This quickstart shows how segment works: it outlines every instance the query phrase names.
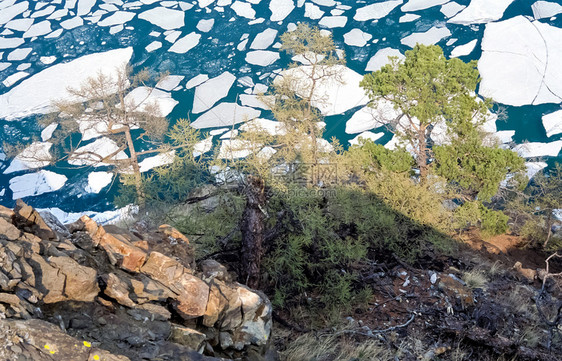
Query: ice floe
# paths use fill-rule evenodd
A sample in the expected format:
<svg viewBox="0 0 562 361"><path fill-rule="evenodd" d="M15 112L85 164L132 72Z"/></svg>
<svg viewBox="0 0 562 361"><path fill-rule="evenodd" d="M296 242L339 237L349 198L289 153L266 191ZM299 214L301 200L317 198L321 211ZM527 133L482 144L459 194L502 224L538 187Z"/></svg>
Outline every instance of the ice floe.
<svg viewBox="0 0 562 361"><path fill-rule="evenodd" d="M280 57L279 53L277 52L262 50L257 50L255 51L251 51L247 53L245 59L247 63L260 66L267 66L272 64L277 61Z"/></svg>
<svg viewBox="0 0 562 361"><path fill-rule="evenodd" d="M0 37L0 49L6 49L15 48L24 43L24 39L12 37Z"/></svg>
<svg viewBox="0 0 562 361"><path fill-rule="evenodd" d="M19 48L14 50L8 54L7 59L9 61L20 61L24 59L31 53L32 49L33 48Z"/></svg>
<svg viewBox="0 0 562 361"><path fill-rule="evenodd" d="M260 116L261 111L248 107L241 106L234 103L221 103L200 116L190 125L197 129L230 126L256 118Z"/></svg>
<svg viewBox="0 0 562 361"><path fill-rule="evenodd" d="M191 32L191 33L181 38L174 43L169 49L170 53L171 52L183 54L190 50L198 44L202 35L195 32Z"/></svg>
<svg viewBox="0 0 562 361"><path fill-rule="evenodd" d="M311 19L315 20L319 19L324 15L324 11L321 10L317 5L310 3L306 2L304 6L305 6L305 12L304 16Z"/></svg>
<svg viewBox="0 0 562 361"><path fill-rule="evenodd" d="M157 7L145 11L139 14L138 18L145 20L161 28L168 30L182 28L184 25L184 19L185 15L183 11L171 9L164 7Z"/></svg>
<svg viewBox="0 0 562 361"><path fill-rule="evenodd" d="M0 24L4 24L8 22L20 14L24 12L28 9L29 5L29 1L22 1L10 6L3 8L0 12Z"/></svg>
<svg viewBox="0 0 562 361"><path fill-rule="evenodd" d="M154 89L149 87L142 86L134 89L125 96L125 103L128 109L132 111L138 111L142 112L147 111L147 109L156 106L157 112L155 115L162 117L166 117L174 108L178 103L178 101L174 100L169 93L158 89Z"/></svg>
<svg viewBox="0 0 562 361"><path fill-rule="evenodd" d="M562 99L562 74L559 70L559 64L562 64L562 49L560 39L562 39L562 29L537 21L531 21L522 15L504 21L487 24L482 42L482 48L483 52L478 63L478 67L482 79L479 90L480 95L491 98L500 103L517 106L531 104L560 103Z"/></svg>
<svg viewBox="0 0 562 361"><path fill-rule="evenodd" d="M61 223L66 224L74 222L84 215L88 215L94 221L101 225L109 224L113 224L117 222L132 221L134 215L138 213L138 206L129 205L122 208L101 212L90 211L74 212L66 212L57 207L47 208L35 208L41 213L47 211L55 216Z"/></svg>
<svg viewBox="0 0 562 361"><path fill-rule="evenodd" d="M355 112L351 118L347 121L345 131L348 134L354 134L359 133L385 125L394 120L399 116L399 113L390 102L383 100L378 100L375 107L366 106Z"/></svg>
<svg viewBox="0 0 562 361"><path fill-rule="evenodd" d="M35 142L28 146L12 160L11 164L4 172L4 174L25 170L40 168L44 167L50 164L53 156L50 153L50 149L53 143L47 142Z"/></svg>
<svg viewBox="0 0 562 361"><path fill-rule="evenodd" d="M448 22L465 25L481 23L486 23L501 19L506 9L514 0L496 0L492 1L488 0L471 0L470 5L448 21Z"/></svg>
<svg viewBox="0 0 562 361"><path fill-rule="evenodd" d="M320 6L332 7L336 5L336 1L334 0L310 0Z"/></svg>
<svg viewBox="0 0 562 361"><path fill-rule="evenodd" d="M212 29L213 25L214 27L215 19L201 19L198 23L196 27L199 31L204 32L208 32Z"/></svg>
<svg viewBox="0 0 562 361"><path fill-rule="evenodd" d="M218 101L226 96L237 78L229 72L225 72L214 78L209 79L197 87L195 91L192 113L197 114L207 110L214 106ZM195 78L188 82L187 88L190 82L192 82ZM197 77L203 76L202 74Z"/></svg>
<svg viewBox="0 0 562 361"><path fill-rule="evenodd" d="M41 55L40 60L43 64L49 65L47 64L52 64L57 58L56 56L42 56Z"/></svg>
<svg viewBox="0 0 562 361"><path fill-rule="evenodd" d="M435 44L441 40L451 35L451 33L447 27L433 27L425 32L418 33L414 33L402 39L401 42L403 44L413 48L417 43L426 45L430 45Z"/></svg>
<svg viewBox="0 0 562 361"><path fill-rule="evenodd" d="M186 89L190 89L201 84L209 79L209 78L207 74L199 74L188 81L185 86Z"/></svg>
<svg viewBox="0 0 562 361"><path fill-rule="evenodd" d="M541 171L545 168L547 167L547 163L543 162L526 162L525 164L526 170L526 174L529 179L533 178L537 173Z"/></svg>
<svg viewBox="0 0 562 361"><path fill-rule="evenodd" d="M212 149L213 145L213 136L211 136L196 143L193 147L193 154L196 158L197 157L208 152Z"/></svg>
<svg viewBox="0 0 562 361"><path fill-rule="evenodd" d="M264 109L265 110L270 110L269 106L261 100L259 96L252 94L241 94L240 97L240 101L242 105L247 106ZM274 101L274 98L271 96L266 96L266 98L270 101Z"/></svg>
<svg viewBox="0 0 562 361"><path fill-rule="evenodd" d="M117 160L128 159L127 155L122 151L119 151L120 147L113 140L106 137L97 139L93 142L79 148L75 150L69 158L68 163L72 165L80 166L85 165L91 165L97 167L107 165L111 165L113 161ZM107 156L110 158L106 160Z"/></svg>
<svg viewBox="0 0 562 361"><path fill-rule="evenodd" d="M66 176L45 170L42 170L36 173L27 174L20 176L14 177L9 180L10 188L13 193L13 200L30 196L35 196L61 189L67 181L67 177Z"/></svg>
<svg viewBox="0 0 562 361"><path fill-rule="evenodd" d="M19 18L21 19L16 19L9 22L4 26L7 30L8 29L19 31L23 31L24 32L28 30L34 22L34 19L26 18Z"/></svg>
<svg viewBox="0 0 562 361"><path fill-rule="evenodd" d="M409 0L406 4L401 7L402 12L411 12L425 9L444 4L450 1L451 0Z"/></svg>
<svg viewBox="0 0 562 361"><path fill-rule="evenodd" d="M87 15L95 4L97 0L80 0L78 1L77 10L77 15L81 16L83 15Z"/></svg>
<svg viewBox="0 0 562 361"><path fill-rule="evenodd" d="M282 21L294 10L295 6L293 0L269 0L269 8L272 13L270 20L273 22Z"/></svg>
<svg viewBox="0 0 562 361"><path fill-rule="evenodd" d="M521 157L528 158L548 156L556 157L560 152L562 148L562 140L546 143L536 142L532 143L520 144L514 147L513 150L517 152Z"/></svg>
<svg viewBox="0 0 562 361"><path fill-rule="evenodd" d="M131 20L135 17L136 14L132 12L122 11L118 11L107 17L97 23L97 25L106 27L111 26L123 24Z"/></svg>
<svg viewBox="0 0 562 361"><path fill-rule="evenodd" d="M502 131L499 131L495 133L494 134L495 137L503 144L509 143L513 141L513 136L515 135L515 131L513 130L506 130Z"/></svg>
<svg viewBox="0 0 562 361"><path fill-rule="evenodd" d="M366 66L365 71L369 72L373 72L379 70L383 66L389 63L389 57L397 57L400 59L404 59L405 57L399 50L388 47L378 50L376 54L369 60Z"/></svg>
<svg viewBox="0 0 562 361"><path fill-rule="evenodd" d="M369 131L365 131L358 135L354 138L349 141L350 145L359 145L361 140L374 142L384 136L383 132L374 133Z"/></svg>
<svg viewBox="0 0 562 361"><path fill-rule="evenodd" d="M345 16L325 16L319 21L319 25L324 27L331 28L336 28L343 27L346 25L347 21L347 17Z"/></svg>
<svg viewBox="0 0 562 361"><path fill-rule="evenodd" d="M157 155L145 158L139 163L140 173L146 172L154 168L165 165L168 165L174 162L175 156L175 151L173 150L171 151L162 153L158 153Z"/></svg>
<svg viewBox="0 0 562 361"><path fill-rule="evenodd" d="M44 20L31 26L23 35L23 38L28 38L40 36L47 34L51 32L51 24L49 20Z"/></svg>
<svg viewBox="0 0 562 361"><path fill-rule="evenodd" d="M353 19L357 21L364 21L376 19L380 19L386 16L396 7L404 2L401 0L394 0L392 1L388 1L376 3L362 7L357 10L355 15Z"/></svg>
<svg viewBox="0 0 562 361"><path fill-rule="evenodd" d="M457 14L467 6L461 5L453 1L452 1L441 6L440 11L448 18L452 17Z"/></svg>
<svg viewBox="0 0 562 361"><path fill-rule="evenodd" d="M88 174L88 184L85 188L85 191L89 193L93 193L97 194L104 188L110 184L113 178L113 173L109 172L105 172L101 171L102 172L92 172Z"/></svg>
<svg viewBox="0 0 562 361"><path fill-rule="evenodd" d="M250 19L254 19L256 14L255 10L252 7L250 3L248 3L240 1L235 1L231 6L232 10L234 10L237 15L240 16Z"/></svg>
<svg viewBox="0 0 562 361"><path fill-rule="evenodd" d="M74 17L61 22L60 25L65 29L69 30L83 25L83 19L80 17Z"/></svg>
<svg viewBox="0 0 562 361"><path fill-rule="evenodd" d="M145 47L145 50L150 53L162 47L162 43L158 41L154 41Z"/></svg>
<svg viewBox="0 0 562 361"><path fill-rule="evenodd" d="M222 141L219 151L218 158L221 159L235 159L244 158L253 153L257 152L261 147L261 145L255 144L250 141L241 139L230 139Z"/></svg>
<svg viewBox="0 0 562 361"><path fill-rule="evenodd" d="M3 83L5 87L10 87L22 79L30 75L28 72L20 71L9 76L5 79L4 79Z"/></svg>
<svg viewBox="0 0 562 361"><path fill-rule="evenodd" d="M463 45L456 46L451 52L451 57L457 57L469 55L474 49L476 45L478 40L476 39L475 39Z"/></svg>
<svg viewBox="0 0 562 361"><path fill-rule="evenodd" d="M363 30L357 29L352 29L352 30L345 34L344 35L344 42L348 45L352 46L363 47L371 40L372 36L371 34L361 31Z"/></svg>
<svg viewBox="0 0 562 361"><path fill-rule="evenodd" d="M323 72L327 75L333 73L337 74L343 80L343 84L334 81L333 77L328 76L318 81L316 85L316 89L312 99L312 104L320 110L324 116L339 114L343 113L355 107L367 104L368 100L363 89L358 86L363 77L354 71L342 65L337 65L332 67L316 67L317 74ZM285 70L281 72L281 77L277 77L274 81L280 81L284 77L291 77L296 80L295 85L298 96L305 96L309 90L312 83L310 78L312 71L312 66L303 65Z"/></svg>
<svg viewBox="0 0 562 361"><path fill-rule="evenodd" d="M240 131L257 132L266 132L270 135L274 136L277 135L282 135L286 133L283 128L283 124L277 121L262 118L258 118L247 122L240 126Z"/></svg>
<svg viewBox="0 0 562 361"><path fill-rule="evenodd" d="M250 46L250 49L258 50L262 50L266 49L273 44L278 33L278 31L274 29L268 28L262 32L257 34Z"/></svg>
<svg viewBox="0 0 562 361"><path fill-rule="evenodd" d="M51 139L52 136L54 131L55 131L58 126L58 124L56 123L52 123L47 126L41 131L41 140L44 142L50 139Z"/></svg>
<svg viewBox="0 0 562 361"><path fill-rule="evenodd" d="M163 78L159 80L155 87L156 88L161 89L167 91L171 91L176 88L179 84L184 78L184 76L178 75L168 75Z"/></svg>
<svg viewBox="0 0 562 361"><path fill-rule="evenodd" d="M23 81L18 85L6 93L0 95L0 118L11 120L38 113L43 114L53 110L52 104L55 100L64 99L71 101L76 99L68 93L68 88L76 88L89 78L103 72L109 76L116 76L119 67L127 63L132 55L132 47L120 49L116 49L101 53L96 53L84 56L66 63L59 63L44 70Z"/></svg>
<svg viewBox="0 0 562 361"><path fill-rule="evenodd" d="M533 13L533 15L536 19L549 18L558 14L562 13L562 5L557 3L546 1L537 1L531 6Z"/></svg>
<svg viewBox="0 0 562 361"><path fill-rule="evenodd" d="M405 14L399 18L399 23L405 23L414 21L420 18L421 16L422 15L414 14Z"/></svg>
<svg viewBox="0 0 562 361"><path fill-rule="evenodd" d="M561 110L545 115L542 118L543 125L546 131L547 137L550 137L556 134L562 133L562 110Z"/></svg>

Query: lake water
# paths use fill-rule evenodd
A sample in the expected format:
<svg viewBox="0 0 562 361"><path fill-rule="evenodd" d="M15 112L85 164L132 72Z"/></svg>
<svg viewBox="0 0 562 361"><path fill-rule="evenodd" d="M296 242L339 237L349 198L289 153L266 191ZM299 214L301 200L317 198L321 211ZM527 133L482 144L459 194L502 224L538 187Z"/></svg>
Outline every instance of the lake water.
<svg viewBox="0 0 562 361"><path fill-rule="evenodd" d="M404 52L411 48L400 41L413 33L422 33L434 28L447 28L451 33L437 42L449 57L454 47L477 40L474 50L460 59L467 61L482 57L481 44L486 24L451 24L442 11L457 11L470 4L470 0L459 0L454 4L445 0L405 1L371 1L295 0L259 1L202 0L188 2L143 0L134 2L117 0L94 1L86 0L62 0L43 3L30 2L22 12L16 8L27 1L3 0L0 6L0 97L26 80L24 79L7 86L1 83L21 72L29 73L26 79L51 66L90 54L126 47L133 47L131 62L136 71L147 67L154 75L164 72L185 77L180 84L181 89L172 91L172 96L179 103L168 116L172 120L188 117L194 122L200 114L191 114L195 88L185 90L186 81L200 74L207 74L211 79L227 71L239 78L250 77L255 84L269 82L271 72L284 68L290 63L290 58L282 52L278 61L266 66L247 64L246 55L255 36L268 28L279 31L275 41L265 50L275 52L279 35L298 22L319 25L321 11L324 20L331 15L346 18L345 26L327 29L331 31L338 47L346 52L347 66L363 76L368 60L379 50L388 47ZM111 202L116 186L107 186L98 193L87 193L88 175L95 169L70 167L64 163L44 168L67 177L66 183L60 189L35 196L25 197L25 201L37 207L57 207L70 212L89 210L105 211L113 208ZM533 142L550 142L562 139L562 134L556 134L548 138L541 121L541 116L561 109L559 103L513 106L498 104L495 109L502 108L506 116L504 120L497 120L497 130L515 130L513 139L516 143ZM190 33L201 34L199 42L187 52L180 54L168 51L173 44L166 40L166 29L142 19L137 15L159 6L183 12L184 26L167 31L179 31L179 39ZM23 118L9 121L0 118L0 138L4 141L18 140L27 144L39 137L42 129L36 115ZM326 117L325 138L338 137L344 145L358 134L345 134L345 126L358 107L341 114ZM10 185L10 179L39 170L2 173L11 161L4 160L0 151L0 204L10 206L15 203ZM519 16L533 17L532 1L518 0L513 1L497 0L510 5L495 21L499 22ZM354 21L358 9L369 4L398 4L383 18L364 21ZM371 36L364 46L350 46L344 42L344 35L356 28ZM296 7L280 21L271 21L270 4ZM228 93L220 102L234 102L248 88L236 81ZM118 20L111 26L101 26L109 17L126 13L122 31ZM562 14L539 21L562 29ZM61 24L69 19L78 22L77 11L84 24L66 30ZM9 53L16 49L32 49L23 59ZM378 142L386 143L392 136L383 128L370 131L386 133ZM420 17L410 22L398 21L406 14L416 14ZM198 21L214 19L214 23L207 33L205 27ZM148 45L156 41L163 45L150 53L146 50ZM164 17L159 25L173 28L172 19ZM249 40L245 50L236 49L246 36ZM405 3L412 8L430 7L407 12L402 9ZM38 36L27 36L31 22ZM558 156L544 158L549 164L562 159ZM7 42L22 38L23 42L15 47ZM57 29L63 29L58 37L49 38L49 34L57 35ZM44 57L57 57L50 65ZM306 9L313 15L314 19L305 16ZM270 115L263 111L261 116L266 118ZM283 7L275 13L282 14Z"/></svg>

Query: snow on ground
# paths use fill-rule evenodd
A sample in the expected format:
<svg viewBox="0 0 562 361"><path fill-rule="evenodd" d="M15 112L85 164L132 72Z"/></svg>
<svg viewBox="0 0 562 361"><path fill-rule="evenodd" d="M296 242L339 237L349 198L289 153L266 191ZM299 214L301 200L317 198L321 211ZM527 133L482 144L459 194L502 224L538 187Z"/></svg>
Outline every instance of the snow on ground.
<svg viewBox="0 0 562 361"><path fill-rule="evenodd" d="M544 1L537 1L531 6L533 13L533 15L536 19L549 18L558 14L562 12L562 5L554 2Z"/></svg>
<svg viewBox="0 0 562 361"><path fill-rule="evenodd" d="M68 163L72 165L80 166L85 165L92 165L96 167L111 164L111 161L115 160L128 159L127 155L122 151L117 152L119 147L116 142L106 137L97 139L93 142L79 148L75 150L69 158ZM101 161L105 158L110 156L117 151L115 155L111 156L107 162Z"/></svg>
<svg viewBox="0 0 562 361"><path fill-rule="evenodd" d="M193 156L197 157L208 152L212 149L213 143L213 136L210 136L205 139L198 142L193 146Z"/></svg>
<svg viewBox="0 0 562 361"><path fill-rule="evenodd" d="M304 6L305 6L305 12L304 16L311 19L315 20L319 19L324 15L324 11L321 10L317 5L310 3L306 2Z"/></svg>
<svg viewBox="0 0 562 361"><path fill-rule="evenodd" d="M262 32L257 34L250 46L250 49L259 50L267 49L268 47L272 45L276 38L278 33L278 31L274 29L268 28Z"/></svg>
<svg viewBox="0 0 562 361"><path fill-rule="evenodd" d="M405 14L399 18L399 23L403 23L410 22L414 21L420 18L421 16L417 14Z"/></svg>
<svg viewBox="0 0 562 361"><path fill-rule="evenodd" d="M170 93L158 89L154 89L149 87L142 86L134 89L125 96L125 101L126 107L132 111L138 111L145 112L149 107L157 106L158 111L157 116L166 117L174 108L179 102L172 98Z"/></svg>
<svg viewBox="0 0 562 361"><path fill-rule="evenodd" d="M331 28L336 28L343 27L346 25L347 21L347 17L345 16L325 16L319 21L319 25L324 27Z"/></svg>
<svg viewBox="0 0 562 361"><path fill-rule="evenodd" d="M170 52L178 53L182 54L187 52L197 45L200 41L201 35L195 32L192 32L187 35L177 40L169 49Z"/></svg>
<svg viewBox="0 0 562 361"><path fill-rule="evenodd" d="M461 5L453 1L452 1L441 6L440 12L444 14L444 16L448 18L452 17L457 14L467 6Z"/></svg>
<svg viewBox="0 0 562 361"><path fill-rule="evenodd" d="M106 27L107 26L113 26L123 24L133 19L134 18L136 14L132 12L122 11L118 11L107 17L97 23L97 25Z"/></svg>
<svg viewBox="0 0 562 361"><path fill-rule="evenodd" d="M199 31L204 32L208 32L212 29L213 25L214 27L215 19L201 19L198 23L196 27Z"/></svg>
<svg viewBox="0 0 562 361"><path fill-rule="evenodd" d="M356 21L366 21L376 19L380 19L386 16L396 7L404 2L401 0L395 0L389 1L381 2L365 6L357 9L356 13L353 19Z"/></svg>
<svg viewBox="0 0 562 361"><path fill-rule="evenodd" d="M229 92L236 79L234 75L229 72L225 72L218 76L210 79L197 86L195 92L192 113L197 114L207 110L214 106L218 101L226 96ZM186 88L197 78L204 79L207 75L198 75L198 76L190 80L186 86Z"/></svg>
<svg viewBox="0 0 562 361"><path fill-rule="evenodd" d="M272 13L270 20L273 22L282 21L294 10L295 6L293 0L270 0L269 4L269 8Z"/></svg>
<svg viewBox="0 0 562 361"><path fill-rule="evenodd" d="M85 188L85 191L89 193L98 193L104 188L111 183L113 177L113 173L109 172L105 172L91 172L88 176L88 184Z"/></svg>
<svg viewBox="0 0 562 361"><path fill-rule="evenodd" d="M374 142L384 136L384 132L374 133L369 131L365 131L358 135L354 138L349 141L350 145L359 145L361 139L362 140L370 141Z"/></svg>
<svg viewBox="0 0 562 361"><path fill-rule="evenodd" d="M519 144L512 149L517 152L521 157L528 158L536 157L549 156L555 157L559 154L562 147L562 140L547 143L543 143L537 142L533 143Z"/></svg>
<svg viewBox="0 0 562 361"><path fill-rule="evenodd" d="M256 14L255 10L252 7L250 3L239 1L235 1L231 6L232 10L234 10L237 15L243 17L250 19L254 19Z"/></svg>
<svg viewBox="0 0 562 361"><path fill-rule="evenodd" d="M248 131L255 132L257 131L262 132L266 132L270 135L274 136L277 135L282 135L286 133L283 129L283 124L277 121L262 118L258 118L247 122L240 126L240 131Z"/></svg>
<svg viewBox="0 0 562 361"><path fill-rule="evenodd" d="M537 173L541 171L545 168L547 167L547 163L543 162L526 162L525 164L526 170L526 174L529 179L533 178Z"/></svg>
<svg viewBox="0 0 562 361"><path fill-rule="evenodd" d="M482 79L479 90L479 94L485 97L489 97L500 103L517 106L531 104L560 103L562 96L562 74L559 69L562 62L562 29L537 21L531 21L523 16L517 16L508 20L487 24L482 42L482 55L478 63L478 67Z"/></svg>
<svg viewBox="0 0 562 361"><path fill-rule="evenodd" d="M411 12L425 9L444 4L450 1L451 0L409 0L406 4L401 7L402 12Z"/></svg>
<svg viewBox="0 0 562 361"><path fill-rule="evenodd" d="M391 56L393 57L397 57L400 59L404 59L405 57L399 50L388 47L389 48L384 48L377 51L377 52L368 62L365 69L366 72L373 72L379 70L383 66L391 62L387 58Z"/></svg>
<svg viewBox="0 0 562 361"><path fill-rule="evenodd" d="M562 133L562 110L561 110L545 115L542 118L543 125L546 131L547 137L550 137L556 134Z"/></svg>
<svg viewBox="0 0 562 361"><path fill-rule="evenodd" d="M171 9L164 7L157 7L145 11L139 14L138 18L145 20L159 27L167 30L176 29L184 27L184 19L185 15L183 11Z"/></svg>
<svg viewBox="0 0 562 361"><path fill-rule="evenodd" d="M132 55L133 49L129 48L117 49L101 53L96 53L84 56L66 63L59 63L44 70L23 81L18 85L9 91L0 95L0 118L11 120L39 113L44 114L53 110L52 104L56 99L78 100L67 92L67 88L77 88L87 79L102 72L110 76L116 76L118 69L128 62Z"/></svg>
<svg viewBox="0 0 562 361"><path fill-rule="evenodd" d="M372 36L371 34L364 32L359 29L352 29L352 30L345 34L344 35L344 42L348 45L352 46L363 47L371 40Z"/></svg>
<svg viewBox="0 0 562 361"><path fill-rule="evenodd" d="M403 44L413 48L417 43L426 45L430 45L435 44L441 40L451 35L451 33L448 28L444 27L433 27L425 32L418 33L414 33L402 39L401 42Z"/></svg>
<svg viewBox="0 0 562 361"><path fill-rule="evenodd" d="M52 157L50 150L52 143L48 142L35 142L28 146L12 160L11 164L4 172L4 174L8 174L14 172L45 167L50 164Z"/></svg>
<svg viewBox="0 0 562 361"><path fill-rule="evenodd" d="M179 75L168 75L163 78L159 80L155 87L156 88L161 89L167 91L171 91L179 85L179 83L186 77Z"/></svg>
<svg viewBox="0 0 562 361"><path fill-rule="evenodd" d="M367 104L368 100L363 89L358 86L363 77L354 71L342 65L337 65L332 67L317 67L316 72L323 72L327 75L334 73L341 77L343 84L334 81L332 76L328 76L318 81L316 90L312 100L312 104L319 109L324 116L334 115L343 113L355 107ZM284 70L280 73L281 77L277 77L274 81L281 81L282 77L290 77L297 81L295 85L299 96L305 96L308 92L312 83L310 78L312 70L312 66L305 65Z"/></svg>
<svg viewBox="0 0 562 361"><path fill-rule="evenodd" d="M58 124L56 123L52 123L47 126L41 131L41 140L44 142L50 139L51 139L53 133L56 129L58 126Z"/></svg>
<svg viewBox="0 0 562 361"><path fill-rule="evenodd" d="M175 156L175 150L167 152L158 154L154 156L148 157L139 162L140 172L146 172L156 167L167 165L173 163Z"/></svg>
<svg viewBox="0 0 562 361"><path fill-rule="evenodd" d="M513 141L513 136L515 135L515 131L513 130L506 130L502 131L499 131L495 133L494 134L497 139L503 144L509 143Z"/></svg>
<svg viewBox="0 0 562 361"><path fill-rule="evenodd" d="M261 111L248 107L241 106L234 103L221 103L203 114L192 123L191 126L197 129L231 126L243 122L259 117L261 113Z"/></svg>
<svg viewBox="0 0 562 361"><path fill-rule="evenodd" d="M488 0L471 0L470 5L447 22L465 25L481 23L486 23L501 19L505 10L515 0L496 0L492 1Z"/></svg>
<svg viewBox="0 0 562 361"><path fill-rule="evenodd" d="M14 200L30 196L35 196L58 190L63 187L67 180L67 177L47 170L42 170L36 173L27 174L11 178L9 182L13 195Z"/></svg>
<svg viewBox="0 0 562 361"><path fill-rule="evenodd" d="M260 66L268 66L272 64L277 61L280 57L279 53L277 52L262 50L257 50L255 51L251 51L247 53L245 59L247 63Z"/></svg>
<svg viewBox="0 0 562 361"><path fill-rule="evenodd" d="M451 52L451 57L457 57L469 55L474 49L476 45L478 40L476 39L475 39L463 45L456 46Z"/></svg>

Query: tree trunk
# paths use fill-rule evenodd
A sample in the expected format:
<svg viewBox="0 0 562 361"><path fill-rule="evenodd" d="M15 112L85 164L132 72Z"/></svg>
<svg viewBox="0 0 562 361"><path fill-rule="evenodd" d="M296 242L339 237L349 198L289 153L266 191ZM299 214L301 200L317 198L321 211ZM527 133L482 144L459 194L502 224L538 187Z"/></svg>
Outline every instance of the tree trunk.
<svg viewBox="0 0 562 361"><path fill-rule="evenodd" d="M543 245L543 249L547 247L548 244L552 234L552 210L548 210L550 211L550 215L547 218L547 222L546 220L548 231L547 236L545 241Z"/></svg>
<svg viewBox="0 0 562 361"><path fill-rule="evenodd" d="M128 147L130 154L130 160L133 172L136 191L137 197L137 203L139 207L139 213L145 210L146 202L142 189L142 179L136 151L134 147L134 144L129 127L125 130L125 135Z"/></svg>
<svg viewBox="0 0 562 361"><path fill-rule="evenodd" d="M420 179L423 183L426 179L428 174L428 150L426 136L426 127L422 127L420 124L420 128L418 132L418 147L417 162L420 173Z"/></svg>
<svg viewBox="0 0 562 361"><path fill-rule="evenodd" d="M242 216L241 227L242 240L241 259L243 282L252 288L259 288L261 261L263 253L263 246L265 230L265 215L263 211L266 201L264 179L253 176L248 176L245 192L246 194L246 205Z"/></svg>

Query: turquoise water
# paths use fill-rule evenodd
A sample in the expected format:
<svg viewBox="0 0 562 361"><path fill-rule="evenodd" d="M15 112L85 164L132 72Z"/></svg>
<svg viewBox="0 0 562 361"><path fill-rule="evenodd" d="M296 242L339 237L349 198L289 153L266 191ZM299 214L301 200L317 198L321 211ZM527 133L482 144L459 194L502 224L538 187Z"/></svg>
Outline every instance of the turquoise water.
<svg viewBox="0 0 562 361"><path fill-rule="evenodd" d="M33 47L33 52L23 61L15 62L8 68L0 72L0 82L17 71L16 66L22 63L30 63L31 67L27 71L32 75L49 66L41 63L38 58L45 55L56 55L57 59L54 64L89 54L129 46L135 49L131 63L136 71L147 67L154 75L164 72L186 76L182 83L199 74L207 74L212 78L228 70L239 78L243 76L251 76L255 83L261 83L258 76L287 66L291 59L285 54L281 54L281 59L266 68L245 63L246 51L235 50L243 34L248 33L251 42L254 36L268 28L278 29L280 34L287 30L287 24L301 21L316 25L318 21L304 17L304 7L294 9L281 23L270 21L269 1L262 0L259 4L252 4L258 18L266 18L261 24L248 25L249 19L237 16L229 6L224 6L224 12L216 11L216 4L211 4L208 12L197 5L185 12L185 27L180 29L183 36L195 30L199 20L212 18L216 20L211 31L203 34L198 45L185 54L168 53L169 44L163 39L163 35L157 38L147 35L152 31L165 31L156 26L137 17L126 23L127 28L114 35L109 34L109 27L103 27L85 22L83 26L70 30L66 30L56 39L39 38L33 41L28 40L21 47ZM377 1L360 2L344 0L337 3L352 7L343 13L349 20L344 28L331 29L338 47L346 51L347 66L363 75L366 63L379 49L390 47L398 49L403 53L410 48L399 43L401 39L414 32L423 32L436 25L448 27L453 35L438 42L448 56L455 46L479 39L475 49L470 55L460 58L466 61L480 58L480 46L485 24L465 26L446 23L446 17L439 11L440 6L414 12L422 16L417 21L399 24L398 20L404 13L398 7L385 17L377 21L357 22L353 20L355 9ZM61 190L25 199L29 203L38 207L59 207L67 211L96 210L107 210L113 207L111 203L116 187L106 188L99 194L86 194L83 189L87 184L87 176L93 169L75 169L62 163L45 168L68 177L66 185ZM547 138L541 122L541 115L560 109L560 104L547 104L538 106L504 106L507 119L497 122L497 130L516 130L514 139L518 144L525 141L543 142L561 139L560 134ZM3 141L13 139L29 143L40 134L41 129L35 116L10 122L0 119L0 137ZM345 123L357 109L352 109L344 114L327 117L325 138L337 137L344 144L357 135L345 134ZM172 97L180 102L169 116L171 120L188 117L193 121L197 119L196 115L190 114L195 89L174 91ZM360 48L346 45L343 41L343 35L354 28L358 28L379 40L376 44L369 42L367 46ZM531 5L533 1L516 0L507 8L502 19L507 19L519 15L532 16ZM10 178L23 174L19 172L6 175L0 173L0 203L11 207L14 203L9 186ZM235 83L228 95L220 102L232 102L246 89ZM155 40L162 41L163 47L151 53L145 52L145 47ZM552 25L562 28L562 14L555 20L542 19ZM136 9L126 9L138 13L161 4L155 3ZM391 134L383 128L373 130L387 133L379 142L384 143L391 139ZM55 19L50 21L53 30L60 27ZM9 50L0 50L4 52L0 62L5 62ZM451 38L459 39L454 44L447 46L447 41ZM96 11L104 2L98 1L91 11ZM332 8L320 6L327 16ZM0 94L10 90L0 84ZM468 5L470 0L458 0L459 4ZM551 165L556 159L552 158L547 160ZM16 30L12 36L22 36ZM261 117L268 117L269 113L263 112ZM56 6L61 9L65 3Z"/></svg>

